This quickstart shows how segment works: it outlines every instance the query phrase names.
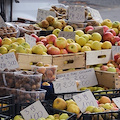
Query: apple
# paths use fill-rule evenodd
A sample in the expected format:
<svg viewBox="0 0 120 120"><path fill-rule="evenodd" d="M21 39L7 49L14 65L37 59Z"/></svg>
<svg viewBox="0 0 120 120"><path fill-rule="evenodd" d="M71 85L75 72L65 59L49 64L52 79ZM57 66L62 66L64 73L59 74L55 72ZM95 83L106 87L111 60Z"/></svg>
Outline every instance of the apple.
<svg viewBox="0 0 120 120"><path fill-rule="evenodd" d="M67 50L65 49L60 49L60 54L68 54Z"/></svg>
<svg viewBox="0 0 120 120"><path fill-rule="evenodd" d="M114 67L108 67L107 71L112 72L116 72L116 68Z"/></svg>
<svg viewBox="0 0 120 120"><path fill-rule="evenodd" d="M40 41L36 43L36 45L41 44L45 45L44 44L44 43Z"/></svg>
<svg viewBox="0 0 120 120"><path fill-rule="evenodd" d="M69 32L73 32L73 27L69 25L66 25L63 30L64 31Z"/></svg>
<svg viewBox="0 0 120 120"><path fill-rule="evenodd" d="M84 37L86 40L87 43L89 40L89 35L87 34L85 34L80 37Z"/></svg>
<svg viewBox="0 0 120 120"><path fill-rule="evenodd" d="M84 33L82 30L77 30L73 32L77 33L75 34L78 35L80 37L85 34Z"/></svg>
<svg viewBox="0 0 120 120"><path fill-rule="evenodd" d="M117 64L120 64L120 57L118 57L117 62Z"/></svg>
<svg viewBox="0 0 120 120"><path fill-rule="evenodd" d="M2 46L2 38L0 36L0 46Z"/></svg>
<svg viewBox="0 0 120 120"><path fill-rule="evenodd" d="M111 102L110 98L106 96L102 96L99 100L99 102L100 104L111 103Z"/></svg>
<svg viewBox="0 0 120 120"><path fill-rule="evenodd" d="M6 54L8 51L6 47L0 47L0 53L2 54Z"/></svg>
<svg viewBox="0 0 120 120"><path fill-rule="evenodd" d="M101 70L100 67L96 67L98 66L94 67L94 70Z"/></svg>
<svg viewBox="0 0 120 120"><path fill-rule="evenodd" d="M48 48L47 53L52 55L56 55L60 54L60 49L58 47L52 46Z"/></svg>
<svg viewBox="0 0 120 120"><path fill-rule="evenodd" d="M94 106L88 106L85 111L88 111L92 113L94 108L96 107Z"/></svg>
<svg viewBox="0 0 120 120"><path fill-rule="evenodd" d="M70 43L66 48L69 53L77 53L78 52L78 48L77 45L73 44L75 43Z"/></svg>
<svg viewBox="0 0 120 120"><path fill-rule="evenodd" d="M120 23L119 21L113 21L112 26L112 28L118 28Z"/></svg>
<svg viewBox="0 0 120 120"><path fill-rule="evenodd" d="M95 41L99 41L99 43L102 39L102 37L100 33L97 32L93 32L95 33L92 33L91 40Z"/></svg>
<svg viewBox="0 0 120 120"><path fill-rule="evenodd" d="M4 38L2 41L2 45L5 44L10 45L12 42L13 41L9 38Z"/></svg>
<svg viewBox="0 0 120 120"><path fill-rule="evenodd" d="M112 37L113 39L113 34L110 32L106 32L103 36L103 40L106 41L111 41Z"/></svg>
<svg viewBox="0 0 120 120"><path fill-rule="evenodd" d="M103 34L105 34L105 33L109 28L109 27L105 25L101 26L103 27Z"/></svg>
<svg viewBox="0 0 120 120"><path fill-rule="evenodd" d="M91 48L88 46L84 46L81 48L81 52L90 51L91 51Z"/></svg>
<svg viewBox="0 0 120 120"><path fill-rule="evenodd" d="M67 44L67 40L63 37L58 37L54 43L55 46L61 49L66 48Z"/></svg>
<svg viewBox="0 0 120 120"><path fill-rule="evenodd" d="M116 67L111 63L107 63L107 66L110 67Z"/></svg>
<svg viewBox="0 0 120 120"><path fill-rule="evenodd" d="M117 62L117 60L120 56L120 53L116 53L114 56L114 61Z"/></svg>
<svg viewBox="0 0 120 120"><path fill-rule="evenodd" d="M65 100L61 98L56 98L53 102L53 108L61 110L65 110L67 106L67 104Z"/></svg>
<svg viewBox="0 0 120 120"><path fill-rule="evenodd" d="M76 42L79 38L79 36L77 35L75 35L75 40Z"/></svg>
<svg viewBox="0 0 120 120"><path fill-rule="evenodd" d="M110 41L106 41L102 43L101 48L106 49L111 49L112 47L112 45Z"/></svg>
<svg viewBox="0 0 120 120"><path fill-rule="evenodd" d="M120 41L118 41L117 44L117 46L120 46Z"/></svg>
<svg viewBox="0 0 120 120"><path fill-rule="evenodd" d="M32 47L32 53L35 54L42 54L44 52L42 47L40 45L36 45ZM42 44L41 43L41 45L42 45Z"/></svg>
<svg viewBox="0 0 120 120"><path fill-rule="evenodd" d="M102 65L100 69L104 71L107 71L108 70L108 66L106 65Z"/></svg>
<svg viewBox="0 0 120 120"><path fill-rule="evenodd" d="M101 50L101 43L98 41L93 41L92 45L91 43L91 48L94 50Z"/></svg>
<svg viewBox="0 0 120 120"><path fill-rule="evenodd" d="M47 42L47 44L54 44L54 42L55 42L57 38L54 34L51 34L46 36Z"/></svg>
<svg viewBox="0 0 120 120"><path fill-rule="evenodd" d="M40 41L39 37L35 34L31 34L32 37L36 38L36 42Z"/></svg>
<svg viewBox="0 0 120 120"><path fill-rule="evenodd" d="M52 33L57 37L58 37L59 33L61 30L59 28L55 28L57 29L54 29Z"/></svg>
<svg viewBox="0 0 120 120"><path fill-rule="evenodd" d="M48 120L49 117L50 120L54 120L54 116L52 115L48 115L48 117L46 119Z"/></svg>
<svg viewBox="0 0 120 120"><path fill-rule="evenodd" d="M40 42L41 40L47 38L44 36L40 36L39 39Z"/></svg>
<svg viewBox="0 0 120 120"><path fill-rule="evenodd" d="M110 32L114 35L112 36L116 36L116 32L112 29L109 29L105 32Z"/></svg>
<svg viewBox="0 0 120 120"><path fill-rule="evenodd" d="M74 43L78 48L78 52L82 51L81 50L81 47L78 43Z"/></svg>
<svg viewBox="0 0 120 120"><path fill-rule="evenodd" d="M52 46L55 46L52 44L47 44L46 47L47 49Z"/></svg>
<svg viewBox="0 0 120 120"><path fill-rule="evenodd" d="M112 45L115 45L117 42L117 45L120 40L120 37L118 36L113 36L111 40Z"/></svg>
<svg viewBox="0 0 120 120"><path fill-rule="evenodd" d="M119 32L118 28L112 28L115 32L116 34L117 36Z"/></svg>
<svg viewBox="0 0 120 120"><path fill-rule="evenodd" d="M104 19L101 24L102 26L105 25L109 27L110 29L112 26L112 21L109 19Z"/></svg>
<svg viewBox="0 0 120 120"><path fill-rule="evenodd" d="M59 118L60 120L64 119L67 120L69 117L67 113L62 113Z"/></svg>
<svg viewBox="0 0 120 120"><path fill-rule="evenodd" d="M92 30L94 30L94 27L89 25L90 26L85 27L85 33L87 33L87 31Z"/></svg>
<svg viewBox="0 0 120 120"><path fill-rule="evenodd" d="M84 46L86 43L87 42L85 38L83 37L79 37L78 41L77 39L76 42L77 43L81 46Z"/></svg>
<svg viewBox="0 0 120 120"><path fill-rule="evenodd" d="M40 41L44 43L44 45L47 45L47 39L45 38Z"/></svg>
<svg viewBox="0 0 120 120"><path fill-rule="evenodd" d="M37 45L40 46L43 48L43 52L47 52L47 47L46 49L45 45L41 44Z"/></svg>
<svg viewBox="0 0 120 120"><path fill-rule="evenodd" d="M69 38L68 40L67 38L67 43L75 43L75 41L74 40Z"/></svg>

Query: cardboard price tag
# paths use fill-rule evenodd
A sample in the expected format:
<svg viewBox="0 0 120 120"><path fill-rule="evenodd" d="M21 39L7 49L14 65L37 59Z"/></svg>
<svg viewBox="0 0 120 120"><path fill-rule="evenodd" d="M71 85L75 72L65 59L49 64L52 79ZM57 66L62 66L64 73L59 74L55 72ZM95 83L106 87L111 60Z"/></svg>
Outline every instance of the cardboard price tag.
<svg viewBox="0 0 120 120"><path fill-rule="evenodd" d="M2 17L0 15L0 27L6 27L6 25Z"/></svg>
<svg viewBox="0 0 120 120"><path fill-rule="evenodd" d="M0 56L0 70L5 70L6 68L9 69L15 69L19 67L18 63L15 56L14 52L10 53L8 53Z"/></svg>
<svg viewBox="0 0 120 120"><path fill-rule="evenodd" d="M37 20L36 18L37 22L41 22L42 20L46 19L46 17L50 15L54 17L56 17L56 13L52 11L40 9L38 9L37 16Z"/></svg>
<svg viewBox="0 0 120 120"><path fill-rule="evenodd" d="M120 109L120 97L116 97L118 98L112 98L112 99L119 109Z"/></svg>
<svg viewBox="0 0 120 120"><path fill-rule="evenodd" d="M29 42L29 44L31 48L36 45L36 38L33 37L27 34L25 34L25 39L28 44Z"/></svg>
<svg viewBox="0 0 120 120"><path fill-rule="evenodd" d="M81 6L74 5L70 5L68 9L68 21L71 22L84 22L85 20L85 8Z"/></svg>
<svg viewBox="0 0 120 120"><path fill-rule="evenodd" d="M114 55L117 53L119 53L120 55L120 46L112 46L112 59L114 59Z"/></svg>
<svg viewBox="0 0 120 120"><path fill-rule="evenodd" d="M60 74L57 75L57 78L62 78L64 80L74 80L79 82L79 88L86 87L88 87L93 86L98 84L97 78L96 77L95 72L93 68L91 68L83 70L72 72Z"/></svg>
<svg viewBox="0 0 120 120"><path fill-rule="evenodd" d="M58 81L53 81L53 84L55 93L62 93L75 92L77 91L77 88L76 81L72 80L56 80Z"/></svg>
<svg viewBox="0 0 120 120"><path fill-rule="evenodd" d="M98 10L91 8L86 8L90 11L92 18L93 16L93 19L101 23L103 20Z"/></svg>
<svg viewBox="0 0 120 120"><path fill-rule="evenodd" d="M58 37L63 37L67 39L71 39L75 40L75 32L70 32L60 31Z"/></svg>
<svg viewBox="0 0 120 120"><path fill-rule="evenodd" d="M48 115L48 114L44 107L41 103L40 101L36 101L36 102L27 107L21 111L20 112L24 118L26 120L34 119L37 120L37 119L42 117L46 118Z"/></svg>
<svg viewBox="0 0 120 120"><path fill-rule="evenodd" d="M98 107L97 101L96 100L93 95L91 91L87 91L76 95L73 95L73 98L77 104L81 111L81 112L85 112L86 108L89 106L93 106Z"/></svg>

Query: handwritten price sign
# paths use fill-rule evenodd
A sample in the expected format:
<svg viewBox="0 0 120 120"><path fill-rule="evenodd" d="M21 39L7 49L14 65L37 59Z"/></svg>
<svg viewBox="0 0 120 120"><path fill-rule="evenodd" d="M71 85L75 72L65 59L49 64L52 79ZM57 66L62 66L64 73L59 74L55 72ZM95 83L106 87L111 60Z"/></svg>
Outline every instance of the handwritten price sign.
<svg viewBox="0 0 120 120"><path fill-rule="evenodd" d="M6 54L0 56L0 70L3 70L7 68L8 69L14 69L19 67L18 63L15 56L14 52Z"/></svg>
<svg viewBox="0 0 120 120"><path fill-rule="evenodd" d="M89 68L89 69L82 70L73 72L66 73L57 75L57 78L62 78L64 80L74 80L79 82L79 88L86 87L88 87L93 86L98 84L97 78L96 77L95 72L93 68Z"/></svg>
<svg viewBox="0 0 120 120"><path fill-rule="evenodd" d="M69 9L68 14L68 21L71 22L84 22L85 20L85 8L81 6L73 5L69 6L69 7L68 11Z"/></svg>
<svg viewBox="0 0 120 120"><path fill-rule="evenodd" d="M33 37L27 34L25 34L25 39L28 44L29 42L29 44L31 48L36 45L36 38Z"/></svg>
<svg viewBox="0 0 120 120"><path fill-rule="evenodd" d="M0 15L0 27L6 27L6 25L2 17Z"/></svg>
<svg viewBox="0 0 120 120"><path fill-rule="evenodd" d="M75 81L73 80L56 80L58 81L54 81L53 84L55 93L62 93L75 92L77 91L77 86Z"/></svg>
<svg viewBox="0 0 120 120"><path fill-rule="evenodd" d="M40 102L41 101L36 101L36 102L32 104L26 108L21 111L20 112L24 118L26 120L34 119L37 120L37 119L42 117L46 118L48 115L48 114L44 107Z"/></svg>
<svg viewBox="0 0 120 120"><path fill-rule="evenodd" d="M112 57L114 60L114 56L116 53L120 53L120 46L112 46Z"/></svg>
<svg viewBox="0 0 120 120"><path fill-rule="evenodd" d="M116 97L118 98L112 98L112 99L119 109L120 109L120 97Z"/></svg>
<svg viewBox="0 0 120 120"><path fill-rule="evenodd" d="M37 22L39 22L43 20L48 16L50 15L54 17L56 17L56 13L52 11L40 9L38 9L37 16Z"/></svg>
<svg viewBox="0 0 120 120"><path fill-rule="evenodd" d="M81 112L85 112L86 108L89 106L94 106L98 107L97 101L96 100L93 95L91 91L88 91L81 93L73 96L73 98L77 104L81 111Z"/></svg>
<svg viewBox="0 0 120 120"><path fill-rule="evenodd" d="M70 32L60 31L59 35L57 36L59 37L63 37L67 39L71 39L75 40L75 32Z"/></svg>

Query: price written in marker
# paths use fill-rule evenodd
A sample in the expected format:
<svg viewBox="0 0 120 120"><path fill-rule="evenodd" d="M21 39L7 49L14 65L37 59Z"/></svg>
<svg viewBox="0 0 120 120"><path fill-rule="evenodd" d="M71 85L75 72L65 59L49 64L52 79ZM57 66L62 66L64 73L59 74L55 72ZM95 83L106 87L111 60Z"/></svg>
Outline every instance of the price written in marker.
<svg viewBox="0 0 120 120"><path fill-rule="evenodd" d="M71 22L84 22L85 20L85 8L81 6L74 5L70 5L68 11L68 21Z"/></svg>
<svg viewBox="0 0 120 120"><path fill-rule="evenodd" d="M52 11L40 9L38 9L37 16L37 23L42 21L42 20L46 19L46 17L50 15L54 17L56 17L56 13Z"/></svg>
<svg viewBox="0 0 120 120"><path fill-rule="evenodd" d="M63 37L67 39L71 39L75 40L75 32L70 32L60 31L59 35L57 36L59 37Z"/></svg>
<svg viewBox="0 0 120 120"><path fill-rule="evenodd" d="M36 45L36 38L33 37L27 34L25 34L25 39L28 44L29 42L29 44L31 48Z"/></svg>
<svg viewBox="0 0 120 120"><path fill-rule="evenodd" d="M119 53L120 55L120 46L112 46L112 59L114 59L114 55L117 53Z"/></svg>
<svg viewBox="0 0 120 120"><path fill-rule="evenodd" d="M89 69L82 70L73 72L66 73L57 75L57 78L62 78L64 80L74 80L79 82L79 88L86 87L88 87L93 86L98 84L97 78L96 77L95 72L93 68L89 68Z"/></svg>
<svg viewBox="0 0 120 120"><path fill-rule="evenodd" d="M53 84L55 93L62 93L75 92L77 91L77 86L75 81L73 80L55 80L57 81L53 81Z"/></svg>
<svg viewBox="0 0 120 120"><path fill-rule="evenodd" d="M26 120L34 119L37 120L39 118L44 117L44 118L48 117L48 114L44 107L41 103L40 101L36 101L36 102L27 107L21 111L20 112L24 118Z"/></svg>
<svg viewBox="0 0 120 120"><path fill-rule="evenodd" d="M120 109L120 97L116 97L118 98L112 98L112 99L119 109Z"/></svg>
<svg viewBox="0 0 120 120"><path fill-rule="evenodd" d="M0 15L0 27L6 27L6 25L2 17Z"/></svg>
<svg viewBox="0 0 120 120"><path fill-rule="evenodd" d="M73 95L73 98L77 104L81 111L81 112L85 112L86 108L89 106L93 106L98 107L97 101L96 100L93 95L91 91L85 91L87 92L80 93L76 95Z"/></svg>
<svg viewBox="0 0 120 120"><path fill-rule="evenodd" d="M18 63L15 56L14 52L10 53L8 53L0 56L0 70L5 70L6 68L9 69L15 69L19 67Z"/></svg>

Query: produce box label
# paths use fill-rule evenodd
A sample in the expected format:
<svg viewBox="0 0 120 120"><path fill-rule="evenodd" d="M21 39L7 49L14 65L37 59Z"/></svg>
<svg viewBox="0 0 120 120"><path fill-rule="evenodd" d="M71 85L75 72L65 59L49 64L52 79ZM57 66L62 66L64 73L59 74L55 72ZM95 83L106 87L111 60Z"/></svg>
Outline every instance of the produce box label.
<svg viewBox="0 0 120 120"><path fill-rule="evenodd" d="M5 54L4 54L0 56L0 70L2 70L2 71L6 69L6 68L9 69L14 69L19 68L19 66L15 56L14 52L9 53Z"/></svg>
<svg viewBox="0 0 120 120"><path fill-rule="evenodd" d="M50 15L54 17L56 17L56 13L52 11L40 9L38 9L37 16L37 22L41 22L42 20L46 19L46 17Z"/></svg>
<svg viewBox="0 0 120 120"><path fill-rule="evenodd" d="M114 59L114 55L117 53L120 53L120 46L112 46L112 59Z"/></svg>
<svg viewBox="0 0 120 120"><path fill-rule="evenodd" d="M73 98L77 104L81 111L81 112L85 112L85 111L88 106L93 106L98 107L97 101L96 100L91 91L86 91L82 93L80 93L78 94L73 96Z"/></svg>
<svg viewBox="0 0 120 120"><path fill-rule="evenodd" d="M0 15L0 27L6 27L6 25L2 17Z"/></svg>
<svg viewBox="0 0 120 120"><path fill-rule="evenodd" d="M36 45L36 38L33 37L27 34L25 34L25 39L28 44L29 42L29 44L31 48Z"/></svg>
<svg viewBox="0 0 120 120"><path fill-rule="evenodd" d="M63 37L67 39L71 39L75 40L75 32L70 32L60 31L58 37Z"/></svg>
<svg viewBox="0 0 120 120"><path fill-rule="evenodd" d="M120 97L116 97L118 98L112 98L112 99L119 109L120 109Z"/></svg>
<svg viewBox="0 0 120 120"><path fill-rule="evenodd" d="M92 18L93 16L93 19L101 23L103 20L98 10L91 8L86 8L90 11Z"/></svg>
<svg viewBox="0 0 120 120"><path fill-rule="evenodd" d="M48 114L44 107L41 103L40 101L36 101L36 102L27 107L21 111L20 112L24 118L26 120L35 119L36 120L42 117L46 118L47 116L48 118Z"/></svg>
<svg viewBox="0 0 120 120"><path fill-rule="evenodd" d="M84 22L85 20L85 8L81 6L75 5L70 5L68 9L68 21L71 22Z"/></svg>
<svg viewBox="0 0 120 120"><path fill-rule="evenodd" d="M98 83L95 73L94 68L90 68L88 69L77 71L67 73L59 74L58 73L57 78L62 78L64 80L74 80L79 82L79 88L86 87L88 87L93 86L98 84Z"/></svg>
<svg viewBox="0 0 120 120"><path fill-rule="evenodd" d="M63 93L76 92L77 90L77 88L76 81L72 80L55 80L57 81L53 81L53 84L55 93Z"/></svg>

